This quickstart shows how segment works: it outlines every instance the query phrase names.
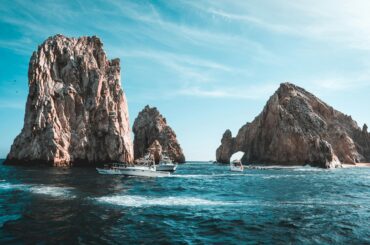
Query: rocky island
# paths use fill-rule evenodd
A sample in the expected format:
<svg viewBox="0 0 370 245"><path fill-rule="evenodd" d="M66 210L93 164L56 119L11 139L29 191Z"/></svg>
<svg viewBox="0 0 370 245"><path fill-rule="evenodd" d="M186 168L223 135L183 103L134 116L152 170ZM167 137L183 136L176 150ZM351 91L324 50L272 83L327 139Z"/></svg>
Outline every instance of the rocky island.
<svg viewBox="0 0 370 245"><path fill-rule="evenodd" d="M185 163L185 157L179 143L178 143L175 132L173 131L171 127L167 125L167 121L159 112L156 107L151 107L147 105L138 115L134 122L133 129L134 135L134 158L137 159L141 158L154 147L155 148L160 149L160 152L164 152L170 157L172 161L179 163Z"/></svg>
<svg viewBox="0 0 370 245"><path fill-rule="evenodd" d="M342 163L354 164L370 160L370 135L365 124L362 130L352 118L336 110L302 88L290 83L283 83L270 98L261 113L250 123L245 124L239 131L235 138L229 129L224 133L219 147L216 152L217 161L223 163L229 163L231 155L238 151L243 151L244 155L242 159L243 163L294 165L303 165L307 164L324 168L340 167Z"/></svg>
<svg viewBox="0 0 370 245"><path fill-rule="evenodd" d="M7 164L46 164L54 166L93 165L108 162L133 162L133 154L126 97L121 87L120 74L120 59L108 60L103 48L103 44L98 37L69 38L62 35L57 35L47 39L31 57L28 74L29 92L27 100L23 129L14 141L6 160Z"/></svg>

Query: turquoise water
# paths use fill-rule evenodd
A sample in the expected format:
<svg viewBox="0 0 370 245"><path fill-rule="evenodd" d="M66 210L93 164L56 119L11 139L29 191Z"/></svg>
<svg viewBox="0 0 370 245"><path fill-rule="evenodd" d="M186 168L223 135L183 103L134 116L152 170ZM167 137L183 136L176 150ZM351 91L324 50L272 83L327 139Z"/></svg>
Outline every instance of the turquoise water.
<svg viewBox="0 0 370 245"><path fill-rule="evenodd" d="M231 173L226 166L215 165L206 163L191 163L179 166L178 170L173 177L154 178L111 176L98 175L93 169L81 168L64 169L28 167L0 166L0 243L88 243L98 244L137 243L146 244L150 243L207 244L213 243L224 244L333 244L370 244L370 169L362 168L327 170L302 167L285 169L247 170L243 173Z"/></svg>

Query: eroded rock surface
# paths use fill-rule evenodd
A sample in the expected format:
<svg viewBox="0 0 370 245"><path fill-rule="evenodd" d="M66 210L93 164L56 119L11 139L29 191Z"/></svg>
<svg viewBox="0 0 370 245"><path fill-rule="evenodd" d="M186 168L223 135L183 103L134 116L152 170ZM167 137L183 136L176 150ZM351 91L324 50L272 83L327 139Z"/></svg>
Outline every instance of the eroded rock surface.
<svg viewBox="0 0 370 245"><path fill-rule="evenodd" d="M245 152L242 161L248 163L294 165L301 164L309 164L325 168L337 167L344 163L354 164L358 162L370 161L370 138L365 125L362 130L352 118L336 110L302 88L289 83L283 83L275 93L271 96L263 110L252 122L245 125L240 129L236 137L232 137L230 132L225 132L220 146L216 152L217 162L228 163L232 154L238 151Z"/></svg>
<svg viewBox="0 0 370 245"><path fill-rule="evenodd" d="M127 103L125 95L121 88L120 75L120 59L108 60L101 41L98 37L69 38L61 35L57 35L47 39L32 56L29 65L29 94L27 99L24 126L21 132L16 138L7 157L6 163L44 163L56 166L62 166L82 164L93 165L108 162L133 162L133 153L130 132Z"/></svg>
<svg viewBox="0 0 370 245"><path fill-rule="evenodd" d="M216 153L217 159L218 162L227 163L229 163L230 159L230 158L234 152L234 143L235 141L233 137L232 138L232 133L228 128L224 133L222 138L221 141L221 146L217 149Z"/></svg>
<svg viewBox="0 0 370 245"><path fill-rule="evenodd" d="M179 143L178 143L175 132L168 126L166 120L159 112L154 106L153 108L146 106L138 115L135 121L133 126L134 138L134 155L135 159L142 158L148 151L151 145L157 140L161 146L163 152L164 152L170 157L172 161L179 163L185 163L185 157Z"/></svg>

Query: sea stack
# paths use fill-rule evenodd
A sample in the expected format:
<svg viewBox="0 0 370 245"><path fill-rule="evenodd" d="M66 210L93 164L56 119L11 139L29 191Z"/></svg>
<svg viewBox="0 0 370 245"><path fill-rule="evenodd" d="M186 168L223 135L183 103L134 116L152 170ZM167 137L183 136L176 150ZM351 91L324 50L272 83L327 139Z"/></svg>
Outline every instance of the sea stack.
<svg viewBox="0 0 370 245"><path fill-rule="evenodd" d="M303 165L307 164L324 168L340 167L342 163L354 164L359 162L370 161L370 137L365 124L362 130L352 118L336 110L302 88L290 83L283 83L270 98L261 113L250 123L245 124L239 131L236 137L232 137L231 133L228 129L223 135L220 147L216 151L217 162L228 163L232 154L240 150L245 153L242 159L242 163L260 164Z"/></svg>
<svg viewBox="0 0 370 245"><path fill-rule="evenodd" d="M111 162L133 162L133 151L131 141L127 103L125 95L121 88L119 59L108 60L103 48L103 44L97 36L88 37L70 38L59 34L49 38L39 46L37 51L33 53L29 65L28 79L29 83L29 94L27 100L23 129L14 141L6 160L7 164L46 164L54 166L93 165Z"/></svg>
<svg viewBox="0 0 370 245"><path fill-rule="evenodd" d="M150 151L151 146L153 146L159 143L161 148L161 151L166 153L170 157L172 161L179 163L185 163L185 157L179 143L178 143L175 132L168 126L165 118L159 112L156 107L150 107L147 105L138 115L134 122L133 129L134 135L134 158L137 159L142 158L146 153Z"/></svg>

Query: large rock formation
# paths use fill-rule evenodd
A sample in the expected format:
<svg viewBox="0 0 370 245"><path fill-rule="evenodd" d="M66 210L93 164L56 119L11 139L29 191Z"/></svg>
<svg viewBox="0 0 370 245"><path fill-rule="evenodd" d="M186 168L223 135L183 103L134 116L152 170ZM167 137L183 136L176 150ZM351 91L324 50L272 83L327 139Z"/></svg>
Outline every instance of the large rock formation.
<svg viewBox="0 0 370 245"><path fill-rule="evenodd" d="M175 132L168 126L166 120L159 112L154 106L153 108L146 106L138 115L138 116L135 120L133 127L133 131L135 135L134 140L134 155L135 159L141 158L148 152L151 145L157 140L161 146L163 151L175 162L181 163L185 163L185 157L181 148L177 140Z"/></svg>
<svg viewBox="0 0 370 245"><path fill-rule="evenodd" d="M120 77L120 59L108 60L101 41L98 37L69 38L61 35L57 35L47 39L32 56L29 65L29 93L27 101L23 128L21 132L16 138L7 157L6 162L23 164L32 163L40 163L61 166L83 164L92 165L115 161L124 162L132 162L133 158L127 104L125 95L121 88Z"/></svg>
<svg viewBox="0 0 370 245"><path fill-rule="evenodd" d="M221 140L221 145L216 151L216 159L218 162L225 163L229 163L231 155L236 152L235 149L235 140L232 136L232 133L228 128L224 133Z"/></svg>
<svg viewBox="0 0 370 245"><path fill-rule="evenodd" d="M364 161L370 161L370 138L366 124L362 130L352 118L334 109L304 89L289 83L283 83L275 93L271 96L263 110L252 122L244 125L234 139L229 130L224 133L220 147L216 151L217 162L228 163L232 154L238 151L246 152L241 160L245 163L284 164L288 165L307 164L327 168L340 166L342 162L353 164Z"/></svg>

